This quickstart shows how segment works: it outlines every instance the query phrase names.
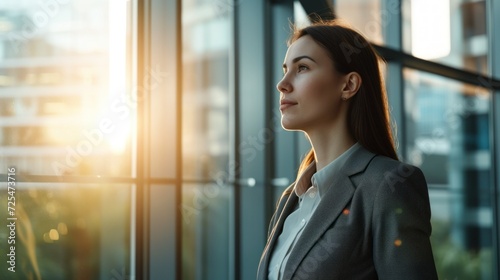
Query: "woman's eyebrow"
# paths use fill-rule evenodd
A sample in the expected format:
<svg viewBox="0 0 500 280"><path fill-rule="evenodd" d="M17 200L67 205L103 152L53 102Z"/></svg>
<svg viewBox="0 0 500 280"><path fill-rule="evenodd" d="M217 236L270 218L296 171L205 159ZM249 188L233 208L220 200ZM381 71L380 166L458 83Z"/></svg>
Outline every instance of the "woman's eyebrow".
<svg viewBox="0 0 500 280"><path fill-rule="evenodd" d="M302 56L295 57L293 60L292 58L292 64L293 64L301 60L302 59L308 59L316 63L316 61L312 58L306 55ZM282 67L285 69L287 68L286 64L284 63Z"/></svg>

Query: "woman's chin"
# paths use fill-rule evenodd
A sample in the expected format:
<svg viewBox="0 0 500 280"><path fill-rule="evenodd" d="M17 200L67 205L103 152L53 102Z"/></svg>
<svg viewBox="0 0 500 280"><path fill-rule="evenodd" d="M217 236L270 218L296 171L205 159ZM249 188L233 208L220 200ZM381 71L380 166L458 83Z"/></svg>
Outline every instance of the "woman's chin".
<svg viewBox="0 0 500 280"><path fill-rule="evenodd" d="M284 130L290 131L294 131L301 130L296 124L285 122L283 122L282 120L281 125Z"/></svg>

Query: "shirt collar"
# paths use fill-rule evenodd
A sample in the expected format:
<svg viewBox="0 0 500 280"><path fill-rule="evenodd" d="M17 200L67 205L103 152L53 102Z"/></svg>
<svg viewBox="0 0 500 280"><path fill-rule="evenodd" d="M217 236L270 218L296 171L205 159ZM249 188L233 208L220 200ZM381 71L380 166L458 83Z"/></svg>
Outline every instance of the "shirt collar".
<svg viewBox="0 0 500 280"><path fill-rule="evenodd" d="M312 185L318 188L318 193L320 197L325 194L327 190L331 185L335 176L343 165L344 165L350 156L352 154L362 146L358 143L356 143L330 163L320 170L316 172L316 161L312 162L300 176L296 183L295 190L296 195L300 197L306 192L308 188Z"/></svg>
<svg viewBox="0 0 500 280"><path fill-rule="evenodd" d="M316 164L314 160L302 173L297 181L297 182L294 189L297 196L302 196L307 190L311 185L311 178L316 171Z"/></svg>

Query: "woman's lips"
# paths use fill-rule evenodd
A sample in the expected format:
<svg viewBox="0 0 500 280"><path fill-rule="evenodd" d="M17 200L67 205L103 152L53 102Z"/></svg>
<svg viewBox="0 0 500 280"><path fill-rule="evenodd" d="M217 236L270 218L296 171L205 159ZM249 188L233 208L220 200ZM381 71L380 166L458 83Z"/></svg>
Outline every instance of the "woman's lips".
<svg viewBox="0 0 500 280"><path fill-rule="evenodd" d="M280 110L282 111L288 108L297 104L298 103L290 101L284 100L280 102Z"/></svg>

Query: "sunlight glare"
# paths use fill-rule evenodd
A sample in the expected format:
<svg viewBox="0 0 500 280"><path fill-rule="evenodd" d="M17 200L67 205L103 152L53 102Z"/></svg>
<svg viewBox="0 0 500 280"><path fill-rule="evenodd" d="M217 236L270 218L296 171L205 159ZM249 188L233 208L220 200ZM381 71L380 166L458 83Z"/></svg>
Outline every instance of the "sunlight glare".
<svg viewBox="0 0 500 280"><path fill-rule="evenodd" d="M411 0L411 16L412 54L417 57L424 59L434 59L449 56L451 47L450 38L450 0Z"/></svg>
<svg viewBox="0 0 500 280"><path fill-rule="evenodd" d="M123 92L126 84L126 36L127 18L127 1L119 0L109 0L109 36L108 47L109 65L108 63L109 78L108 85L109 83L108 93L112 96L118 96L122 94L129 94ZM106 134L106 138L112 153L120 153L124 151L130 134L131 119L129 118L120 120L120 123L116 123L116 130L112 133Z"/></svg>

